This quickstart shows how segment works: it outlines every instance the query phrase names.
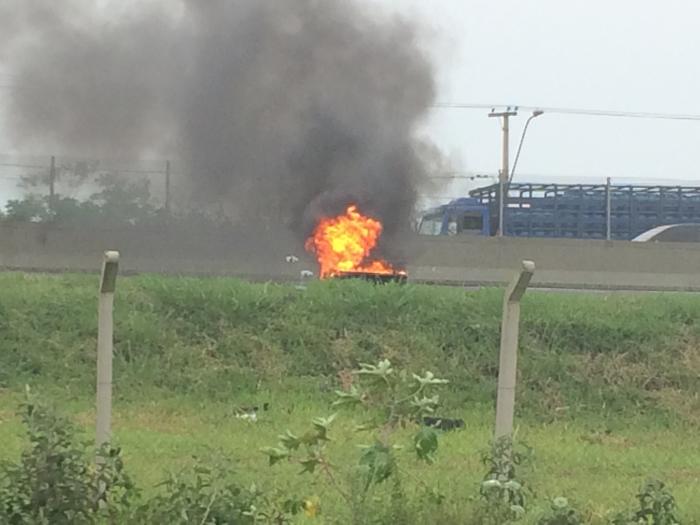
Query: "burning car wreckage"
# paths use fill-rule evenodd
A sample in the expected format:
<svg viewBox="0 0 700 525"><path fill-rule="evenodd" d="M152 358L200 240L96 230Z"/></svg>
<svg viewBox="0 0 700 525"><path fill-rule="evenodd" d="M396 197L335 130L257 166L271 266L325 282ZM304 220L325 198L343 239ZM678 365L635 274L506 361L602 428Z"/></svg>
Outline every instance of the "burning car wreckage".
<svg viewBox="0 0 700 525"><path fill-rule="evenodd" d="M372 257L372 252L378 244L383 228L382 224L379 220L362 214L356 204L349 204L343 214L333 217L322 218L317 224L312 234L305 243L306 250L315 255L319 265L319 275L321 279L363 279L377 284L390 282L405 283L407 279L407 272L403 269L398 269L385 260Z"/></svg>

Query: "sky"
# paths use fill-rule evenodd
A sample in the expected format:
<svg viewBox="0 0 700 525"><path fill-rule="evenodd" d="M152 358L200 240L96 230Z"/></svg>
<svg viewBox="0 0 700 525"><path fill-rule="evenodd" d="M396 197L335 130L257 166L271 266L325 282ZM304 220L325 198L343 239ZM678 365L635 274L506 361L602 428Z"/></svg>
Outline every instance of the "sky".
<svg viewBox="0 0 700 525"><path fill-rule="evenodd" d="M695 24L700 17L700 4L687 0L652 1L648 0L436 0L429 2L414 0L375 0L391 9L420 18L429 28L432 50L439 72L439 102L556 107L632 111L700 114L700 64L695 57L700 45L700 32ZM514 180L564 180L568 182L603 182L608 175L616 182L698 182L697 149L700 144L700 122L649 120L545 114L532 121L526 137ZM488 110L434 109L427 127L431 138L459 164L459 170L494 174L500 165L500 127L498 121L487 117ZM522 112L510 121L512 157L529 112Z"/></svg>
<svg viewBox="0 0 700 525"><path fill-rule="evenodd" d="M510 105L694 114L700 114L700 63L695 56L700 47L700 33L695 25L700 17L700 4L687 0L563 0L363 0L371 7L420 21L428 48L435 61L438 78L438 103ZM670 121L550 114L545 113L530 124L515 177L516 181L604 182L607 176L620 183L698 183L696 148L700 143L700 121ZM488 110L433 108L422 132L443 150L459 173L496 174L500 163L500 124L487 116ZM513 155L529 112L523 111L511 121L511 150ZM438 200L459 195L475 184L461 180L431 196ZM0 154L12 150L6 136L0 132ZM0 119L5 91L0 86Z"/></svg>

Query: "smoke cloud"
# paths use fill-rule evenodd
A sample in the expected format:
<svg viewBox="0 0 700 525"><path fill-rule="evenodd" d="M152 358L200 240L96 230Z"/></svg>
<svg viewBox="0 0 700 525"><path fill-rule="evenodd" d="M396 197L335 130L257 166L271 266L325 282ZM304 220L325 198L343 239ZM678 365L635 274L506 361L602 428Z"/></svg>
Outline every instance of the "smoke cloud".
<svg viewBox="0 0 700 525"><path fill-rule="evenodd" d="M13 0L4 21L4 59L16 85L11 95L9 132L18 145L52 147L92 157L169 156L188 172L193 197L200 202L224 202L237 217L284 222L307 236L318 216L339 213L352 200L382 221L389 237L406 225L427 173L439 157L432 146L417 138L417 130L435 97L434 70L421 43L419 28L405 19L378 15L357 0L174 0L163 3L139 2L137 7L117 13L97 10L91 0Z"/></svg>

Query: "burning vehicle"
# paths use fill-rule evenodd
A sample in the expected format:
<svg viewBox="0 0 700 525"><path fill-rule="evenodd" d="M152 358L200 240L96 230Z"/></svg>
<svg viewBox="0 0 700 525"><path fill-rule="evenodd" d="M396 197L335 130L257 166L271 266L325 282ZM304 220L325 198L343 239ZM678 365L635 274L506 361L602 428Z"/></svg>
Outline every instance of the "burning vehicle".
<svg viewBox="0 0 700 525"><path fill-rule="evenodd" d="M320 279L335 278L345 279L352 278L359 278L377 283L394 282L404 283L408 278L405 269L398 269L385 260L372 257L372 252L378 244L383 228L382 224L379 220L362 214L356 204L350 204L342 215L324 218L320 220L305 245L306 250L316 255L320 268Z"/></svg>

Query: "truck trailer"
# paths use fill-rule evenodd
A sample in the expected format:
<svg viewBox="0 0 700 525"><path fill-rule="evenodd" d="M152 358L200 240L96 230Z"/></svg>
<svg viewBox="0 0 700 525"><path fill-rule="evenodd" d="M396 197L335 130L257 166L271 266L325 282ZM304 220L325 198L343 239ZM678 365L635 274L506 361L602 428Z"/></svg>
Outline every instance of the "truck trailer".
<svg viewBox="0 0 700 525"><path fill-rule="evenodd" d="M644 232L663 225L700 223L700 187L688 186L668 186L512 183L508 187L504 205L504 235L519 237L533 237L632 240ZM495 235L498 230L499 206L499 184L472 190L469 198L460 198L422 213L418 226L418 233L432 235Z"/></svg>

